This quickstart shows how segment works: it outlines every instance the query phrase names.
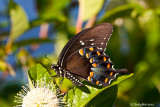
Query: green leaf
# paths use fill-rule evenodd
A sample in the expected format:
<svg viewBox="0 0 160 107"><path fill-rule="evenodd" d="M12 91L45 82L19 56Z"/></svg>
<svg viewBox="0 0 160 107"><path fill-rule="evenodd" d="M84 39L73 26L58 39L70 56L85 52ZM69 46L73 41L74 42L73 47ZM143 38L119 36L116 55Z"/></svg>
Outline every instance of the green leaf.
<svg viewBox="0 0 160 107"><path fill-rule="evenodd" d="M54 21L53 20L61 21L63 22L67 20L66 17L62 11L66 8L67 5L70 0L64 0L60 2L58 1L60 0L37 0L37 3L39 8L38 8L39 10L40 20L37 21L41 22L41 20L45 21L44 20L48 21L47 20L49 21L50 20Z"/></svg>
<svg viewBox="0 0 160 107"><path fill-rule="evenodd" d="M23 33L25 32L23 31L25 31L29 28L29 24L27 16L25 12L21 6L16 4L11 0L10 1L10 10L11 24L12 24L11 27L11 32L10 36L13 40L18 37Z"/></svg>
<svg viewBox="0 0 160 107"><path fill-rule="evenodd" d="M68 19L67 18L64 11L67 11L68 13L67 9L69 8L66 8L68 4L71 1L69 0L64 0L60 2L58 1L60 0L36 0L38 8L39 16L39 18L31 21L30 24L30 26L31 28L39 25L45 23L49 23L54 22L55 25L57 22L59 26L59 23L66 23Z"/></svg>
<svg viewBox="0 0 160 107"><path fill-rule="evenodd" d="M55 43L54 47L56 51L55 50L55 55L57 55L58 56L65 45L68 41L68 39L66 35L67 34L63 32L59 32L55 35L57 35L55 38Z"/></svg>
<svg viewBox="0 0 160 107"><path fill-rule="evenodd" d="M7 63L4 61L0 59L0 71L2 71L2 72L7 70Z"/></svg>
<svg viewBox="0 0 160 107"><path fill-rule="evenodd" d="M43 82L48 83L52 81L52 79L49 73L48 72L41 64L37 64L37 65L31 67L28 71L28 73L29 85L31 86L35 85L32 83L37 83L37 80L39 82Z"/></svg>
<svg viewBox="0 0 160 107"><path fill-rule="evenodd" d="M106 22L104 21L110 22L116 19L117 18L121 17L125 17L129 16L130 17L131 16L131 12L134 10L136 10L136 12L138 12L142 10L142 7L136 4L129 4L125 5L119 6L113 9L106 12L99 21L98 23Z"/></svg>
<svg viewBox="0 0 160 107"><path fill-rule="evenodd" d="M105 0L97 0L99 1L95 0L79 0L81 12L80 15L81 13L81 17L83 21L87 20L96 15L101 9L103 5L104 1Z"/></svg>
<svg viewBox="0 0 160 107"><path fill-rule="evenodd" d="M22 41L18 41L17 43L17 41L13 43L13 45L18 47L23 46L34 44L38 44L47 43L53 43L54 41L55 40L47 39L33 38L31 39L24 40Z"/></svg>
<svg viewBox="0 0 160 107"><path fill-rule="evenodd" d="M117 93L117 84L123 80L124 80L132 76L134 74L129 74L131 75L125 75L118 77L116 81L114 81L111 85L104 88L92 85L85 81L85 83L84 81L85 87L75 87L66 94L64 98L69 105L69 106L73 107L92 106L103 106L112 107L112 106L114 103L116 99Z"/></svg>
<svg viewBox="0 0 160 107"><path fill-rule="evenodd" d="M11 0L10 0L9 4L10 8L9 12L10 11L11 27L10 35L6 46L5 50L7 54L11 54L12 50L11 49L13 42L13 41L26 31L29 27L29 23L26 15L25 12L22 7L18 5Z"/></svg>
<svg viewBox="0 0 160 107"><path fill-rule="evenodd" d="M117 96L118 86L119 85L114 85L110 87L109 87L102 92L100 92L97 96L92 99L91 100L86 106L89 107L97 107L95 106L104 107L112 107L115 101Z"/></svg>
<svg viewBox="0 0 160 107"><path fill-rule="evenodd" d="M64 15L59 14L55 16L42 17L31 21L30 24L30 28L32 28L40 25L44 23L52 23L50 22L58 23L62 23L66 22L67 19L66 18Z"/></svg>

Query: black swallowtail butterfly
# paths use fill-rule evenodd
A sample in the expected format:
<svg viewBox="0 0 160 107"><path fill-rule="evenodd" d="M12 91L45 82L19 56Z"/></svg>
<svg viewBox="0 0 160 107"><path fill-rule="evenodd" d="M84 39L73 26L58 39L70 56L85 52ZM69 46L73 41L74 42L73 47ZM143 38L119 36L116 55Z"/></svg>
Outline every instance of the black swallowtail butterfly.
<svg viewBox="0 0 160 107"><path fill-rule="evenodd" d="M55 70L57 74L57 76L65 78L65 77L72 81L74 83L79 86L83 86L83 83L76 77L80 77L94 84L100 85L107 86L112 82L110 81L115 79L117 74L122 73L127 73L127 69L115 69L113 68L113 64L110 60L110 57L104 53L107 44L109 40L112 33L113 27L110 23L103 23L90 28L84 30L79 33L68 42L63 49L60 55L58 60L57 65L51 65L51 69Z"/></svg>

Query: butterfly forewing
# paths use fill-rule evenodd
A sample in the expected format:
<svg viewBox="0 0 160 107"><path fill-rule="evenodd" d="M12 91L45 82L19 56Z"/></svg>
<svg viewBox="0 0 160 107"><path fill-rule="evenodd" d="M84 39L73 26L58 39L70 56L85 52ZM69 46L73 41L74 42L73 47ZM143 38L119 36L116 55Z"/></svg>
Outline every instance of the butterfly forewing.
<svg viewBox="0 0 160 107"><path fill-rule="evenodd" d="M62 66L62 68L64 64L65 66L65 63L63 63L71 54L80 49L83 48L90 46L100 46L97 48L102 48L103 51L106 47L106 44L111 35L113 27L110 23L103 23L101 24L100 24L91 28L87 29L86 29L78 34L69 41L63 49L58 60L58 63L57 64Z"/></svg>

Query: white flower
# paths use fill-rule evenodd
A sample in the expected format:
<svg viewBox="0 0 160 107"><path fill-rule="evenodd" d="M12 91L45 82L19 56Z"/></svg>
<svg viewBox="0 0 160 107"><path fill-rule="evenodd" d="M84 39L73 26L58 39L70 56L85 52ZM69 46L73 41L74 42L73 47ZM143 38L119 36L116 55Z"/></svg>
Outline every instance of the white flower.
<svg viewBox="0 0 160 107"><path fill-rule="evenodd" d="M19 103L21 104L16 106L22 107L20 106L25 107L57 107L61 105L65 105L64 104L62 101L62 99L56 97L58 97L61 95L55 95L57 94L56 90L57 91L53 85L54 84L49 85L43 84L42 86L42 82L40 86L40 84L34 85L34 88L31 88L31 86L27 85L27 87L22 87L23 89L17 94L15 102Z"/></svg>

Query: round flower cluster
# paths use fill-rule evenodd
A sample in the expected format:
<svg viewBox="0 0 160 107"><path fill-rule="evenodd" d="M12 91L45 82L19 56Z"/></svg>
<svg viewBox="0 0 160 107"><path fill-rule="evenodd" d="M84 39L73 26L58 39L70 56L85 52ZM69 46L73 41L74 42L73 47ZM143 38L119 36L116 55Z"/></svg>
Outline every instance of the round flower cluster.
<svg viewBox="0 0 160 107"><path fill-rule="evenodd" d="M30 85L27 85L25 88L24 86L22 87L23 89L17 94L15 102L19 103L20 104L16 106L29 107L57 107L61 105L64 105L62 98L60 97L61 95L59 91L61 90L55 88L53 85L54 84L47 84L40 82L39 84L35 84L32 86L34 86L32 89Z"/></svg>

